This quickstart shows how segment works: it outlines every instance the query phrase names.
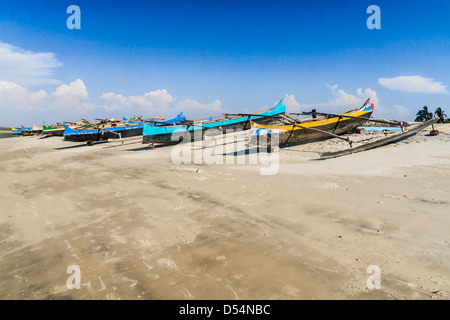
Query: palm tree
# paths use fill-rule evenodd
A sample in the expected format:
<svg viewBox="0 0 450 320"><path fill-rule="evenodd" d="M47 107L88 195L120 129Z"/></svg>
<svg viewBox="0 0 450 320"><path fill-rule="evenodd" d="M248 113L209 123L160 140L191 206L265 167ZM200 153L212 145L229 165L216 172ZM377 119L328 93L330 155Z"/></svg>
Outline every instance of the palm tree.
<svg viewBox="0 0 450 320"><path fill-rule="evenodd" d="M427 106L424 106L422 109L417 112L415 121L418 122L424 122L432 118L433 114L430 112L429 111Z"/></svg>
<svg viewBox="0 0 450 320"><path fill-rule="evenodd" d="M444 123L446 122L445 118L447 118L447 116L444 111L443 111L441 107L438 107L435 112L434 114L439 117L438 123Z"/></svg>

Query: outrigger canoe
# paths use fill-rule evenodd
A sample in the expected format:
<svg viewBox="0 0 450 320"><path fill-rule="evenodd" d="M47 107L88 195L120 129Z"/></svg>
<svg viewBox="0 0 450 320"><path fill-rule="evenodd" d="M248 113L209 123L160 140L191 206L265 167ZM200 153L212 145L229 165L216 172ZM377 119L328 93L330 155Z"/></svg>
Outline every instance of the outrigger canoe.
<svg viewBox="0 0 450 320"><path fill-rule="evenodd" d="M199 139L204 139L205 134L212 135L220 134L224 133L228 130L245 130L250 129L250 124L251 120L258 120L262 123L273 123L275 117L286 112L286 108L281 100L275 107L267 110L246 115L230 115L224 114L218 117L205 120L190 121L183 124L171 126L151 126L144 123L143 136L143 143L150 144L155 143L159 143L167 145L176 144L180 142L187 142Z"/></svg>
<svg viewBox="0 0 450 320"><path fill-rule="evenodd" d="M11 127L11 133L13 136L18 135L22 135L22 128L17 128Z"/></svg>
<svg viewBox="0 0 450 320"><path fill-rule="evenodd" d="M21 130L21 135L26 136L28 136L33 135L32 131L32 127L22 127Z"/></svg>
<svg viewBox="0 0 450 320"><path fill-rule="evenodd" d="M47 135L56 136L63 136L64 134L65 129L64 125L48 125L44 123L43 126L43 134Z"/></svg>
<svg viewBox="0 0 450 320"><path fill-rule="evenodd" d="M299 119L289 116L282 116L276 125L265 125L257 121L252 123L251 136L267 136L268 145L270 145L272 135L277 134L279 146L307 143L338 136L352 131L370 118L373 112L374 107L369 98L362 107L338 114L328 114L318 117L321 113L314 112L302 114L311 114L313 118L305 119Z"/></svg>
<svg viewBox="0 0 450 320"><path fill-rule="evenodd" d="M13 127L10 129L12 129L11 133L13 134L11 135L21 135L26 136L37 135L42 133L43 128L40 126L33 125L32 127L22 127L18 129Z"/></svg>
<svg viewBox="0 0 450 320"><path fill-rule="evenodd" d="M144 122L126 121L119 120L121 121L107 120L94 125L90 125L89 129L85 129L81 127L75 128L71 128L65 124L64 141L87 142L99 141L103 140L125 138L142 135ZM182 112L172 119L149 123L148 126L170 125L175 123L179 123L186 120Z"/></svg>

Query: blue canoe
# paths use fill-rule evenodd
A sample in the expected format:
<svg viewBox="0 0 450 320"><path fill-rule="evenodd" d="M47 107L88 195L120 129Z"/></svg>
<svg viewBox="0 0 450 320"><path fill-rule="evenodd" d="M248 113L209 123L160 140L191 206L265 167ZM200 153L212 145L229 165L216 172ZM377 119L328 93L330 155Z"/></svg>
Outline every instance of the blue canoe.
<svg viewBox="0 0 450 320"><path fill-rule="evenodd" d="M15 129L17 128L12 128L12 135L32 135L32 128L30 127L22 127L22 128Z"/></svg>
<svg viewBox="0 0 450 320"><path fill-rule="evenodd" d="M269 116L277 116L277 115L286 113L286 108L281 100L274 108L244 116L222 116L214 120L203 121L205 120L191 121L193 124L185 124L169 126L153 126L144 124L143 133L143 143L153 143L174 144L194 138L196 136L195 132L200 133L201 131L201 138L203 139L205 133L209 128L209 132L216 131L216 135L224 132L227 130L243 130L250 129L251 125L250 120L255 120L259 119L259 123L270 123L275 120Z"/></svg>
<svg viewBox="0 0 450 320"><path fill-rule="evenodd" d="M143 122L131 121L127 121L116 127L89 129L73 129L66 125L65 124L64 139L66 141L74 141L78 142L89 141L96 141L129 137L142 135L144 125L153 126L162 126L175 124L185 121L185 117L182 112L175 117L176 118L147 124Z"/></svg>
<svg viewBox="0 0 450 320"><path fill-rule="evenodd" d="M22 133L22 128L16 128L12 127L11 130L12 135L21 135Z"/></svg>

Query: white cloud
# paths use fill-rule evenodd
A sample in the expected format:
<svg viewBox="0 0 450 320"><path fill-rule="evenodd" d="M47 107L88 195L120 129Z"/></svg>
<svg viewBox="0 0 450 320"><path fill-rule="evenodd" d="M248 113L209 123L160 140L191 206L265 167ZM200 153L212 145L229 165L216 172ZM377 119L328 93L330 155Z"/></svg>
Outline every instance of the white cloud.
<svg viewBox="0 0 450 320"><path fill-rule="evenodd" d="M50 94L43 90L34 92L16 83L8 81L0 81L0 110L11 112L15 110L20 111L52 111L63 110L68 113L79 114L94 107L89 101L89 97L87 89L82 80L78 79L67 85L63 84L59 86Z"/></svg>
<svg viewBox="0 0 450 320"><path fill-rule="evenodd" d="M129 103L128 98L120 94L118 94L111 92L107 92L109 93L104 93L101 97L104 101L106 103L104 106L105 109L109 110L126 109L124 108L128 109L130 108L130 104Z"/></svg>
<svg viewBox="0 0 450 320"><path fill-rule="evenodd" d="M200 111L202 110L209 111L213 111L217 112L220 111L221 107L221 103L218 99L213 102L208 104L203 104L199 102L196 100L188 99L184 99L186 100L181 101L177 104L177 108Z"/></svg>
<svg viewBox="0 0 450 320"><path fill-rule="evenodd" d="M301 107L299 102L297 102L293 94L285 94L285 96L283 100L283 103L286 107L286 111L289 113L296 113L300 112L300 109Z"/></svg>
<svg viewBox="0 0 450 320"><path fill-rule="evenodd" d="M357 91L357 96L358 96L360 100L359 101L363 103L369 98L370 98L371 103L373 103L375 107L375 108L379 108L380 106L378 95L376 91L369 88L363 89L365 90L359 89Z"/></svg>
<svg viewBox="0 0 450 320"><path fill-rule="evenodd" d="M221 106L221 102L217 99L209 104L204 104L192 99L186 99L181 101L176 105L176 109L182 111L187 116L191 119L197 119L220 115L222 112Z"/></svg>
<svg viewBox="0 0 450 320"><path fill-rule="evenodd" d="M165 106L175 101L175 99L167 90L163 89L157 89L159 90L152 91L144 94L145 99L151 100L152 101L156 104L160 104Z"/></svg>
<svg viewBox="0 0 450 320"><path fill-rule="evenodd" d="M408 92L423 93L447 93L446 87L441 82L437 82L430 78L426 78L419 76L399 76L392 78L379 78L378 80L379 84L391 90L395 90Z"/></svg>
<svg viewBox="0 0 450 320"><path fill-rule="evenodd" d="M143 95L137 96L129 96L128 98L131 105L136 105L142 107L144 110L149 111L165 110L169 105L171 103L175 101L175 99L167 90L163 89L159 89L154 91L148 92Z"/></svg>
<svg viewBox="0 0 450 320"><path fill-rule="evenodd" d="M50 52L37 52L27 51L15 46L6 43L0 42L0 80L13 82L22 85L37 85L58 84L61 82L53 78L54 69L62 66L62 63L58 61L54 54Z"/></svg>
<svg viewBox="0 0 450 320"><path fill-rule="evenodd" d="M0 109L5 111L10 110L28 111L33 109L40 108L43 102L47 96L46 92L42 90L34 93L19 85L13 82L5 81L0 81Z"/></svg>
<svg viewBox="0 0 450 320"><path fill-rule="evenodd" d="M109 111L118 110L125 110L130 111L135 109L140 112L164 114L173 102L175 102L175 98L165 89L160 89L137 96L126 96L112 92L104 93L101 97L104 102L104 108Z"/></svg>
<svg viewBox="0 0 450 320"><path fill-rule="evenodd" d="M363 89L359 88L356 90L356 94L350 94L341 89L338 89L338 85L331 85L327 84L327 86L330 90L334 98L327 103L322 103L312 106L307 107L319 107L337 112L347 111L344 109L359 107L370 97L370 101L374 104L374 117L379 118L398 119L402 120L409 119L413 116L409 109L400 105L395 105L392 107L388 107L380 105L378 95L376 91L370 88Z"/></svg>
<svg viewBox="0 0 450 320"><path fill-rule="evenodd" d="M333 85L327 84L326 86L330 91L332 99L327 102L321 102L313 104L308 104L304 103L300 104L302 111L309 111L316 108L318 112L340 113L356 108L361 107L369 97L374 106L374 112L376 116L388 114L388 111L380 105L378 95L376 91L370 88L363 89L359 87L354 94L348 93L341 89L339 89L337 84ZM286 97L293 99L293 96L286 95Z"/></svg>
<svg viewBox="0 0 450 320"><path fill-rule="evenodd" d="M394 113L396 118L399 119L408 119L412 117L413 116L410 110L403 106L399 105L394 105Z"/></svg>
<svg viewBox="0 0 450 320"><path fill-rule="evenodd" d="M75 120L80 118L109 117L116 117L129 116L133 114L148 117L160 116L170 118L183 111L188 118L197 119L220 115L222 111L222 103L217 99L210 103L202 103L193 99L184 99L176 104L176 98L163 88L135 96L127 96L111 92L102 94L97 101L92 101L85 84L81 79L77 79L67 84L61 84L52 91L48 92L43 90L33 91L21 85L11 81L0 81L0 107L1 121L13 123L19 119L44 119L55 121Z"/></svg>
<svg viewBox="0 0 450 320"><path fill-rule="evenodd" d="M155 116L172 117L182 111L183 111L185 115L191 119L208 117L212 116L220 115L221 109L221 102L218 100L205 104L193 99L185 99L175 104L176 98L164 89L153 90L142 95L134 96L126 96L112 92L105 93L101 95L103 108L108 111L120 111L128 113L143 114L149 116Z"/></svg>
<svg viewBox="0 0 450 320"><path fill-rule="evenodd" d="M336 109L342 107L350 107L354 108L362 106L367 99L370 98L372 103L374 103L375 108L379 107L379 101L378 97L377 92L369 88L364 89L364 90L360 88L356 90L356 95L347 93L341 89L338 90L338 85L331 85L327 84L327 86L330 90L333 97L333 99L326 103L320 103L315 106Z"/></svg>
<svg viewBox="0 0 450 320"><path fill-rule="evenodd" d="M81 79L77 79L67 85L63 84L56 88L56 90L51 94L54 99L52 104L57 107L66 109L69 108L83 108L83 103L87 101L89 97L86 87L84 83Z"/></svg>
<svg viewBox="0 0 450 320"><path fill-rule="evenodd" d="M348 94L343 90L341 89L338 90L338 84L330 86L332 85L327 84L327 86L330 90L334 96L334 100L330 101L328 104L331 106L344 106L355 105L360 102L359 101L360 99L354 95Z"/></svg>

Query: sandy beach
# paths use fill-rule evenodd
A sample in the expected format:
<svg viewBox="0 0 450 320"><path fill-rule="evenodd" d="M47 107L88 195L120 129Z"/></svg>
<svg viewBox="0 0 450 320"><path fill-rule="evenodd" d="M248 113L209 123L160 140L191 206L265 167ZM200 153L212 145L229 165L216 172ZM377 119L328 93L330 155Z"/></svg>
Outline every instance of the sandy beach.
<svg viewBox="0 0 450 320"><path fill-rule="evenodd" d="M14 137L0 140L0 299L153 299L226 299L287 300L322 299L449 299L450 295L450 197L450 124L435 125L441 134L432 138L425 130L408 140L369 151L329 160L317 160L317 150L326 150L336 143L334 139L318 144L281 148L279 152L279 168L275 175L262 175L258 164L175 164L172 159L173 147L157 147L154 151L139 142L107 143L75 148L63 148L77 143L64 142L61 137ZM69 266L79 266L81 278L81 289L70 289L67 285ZM369 287L369 266L379 267L379 288Z"/></svg>

